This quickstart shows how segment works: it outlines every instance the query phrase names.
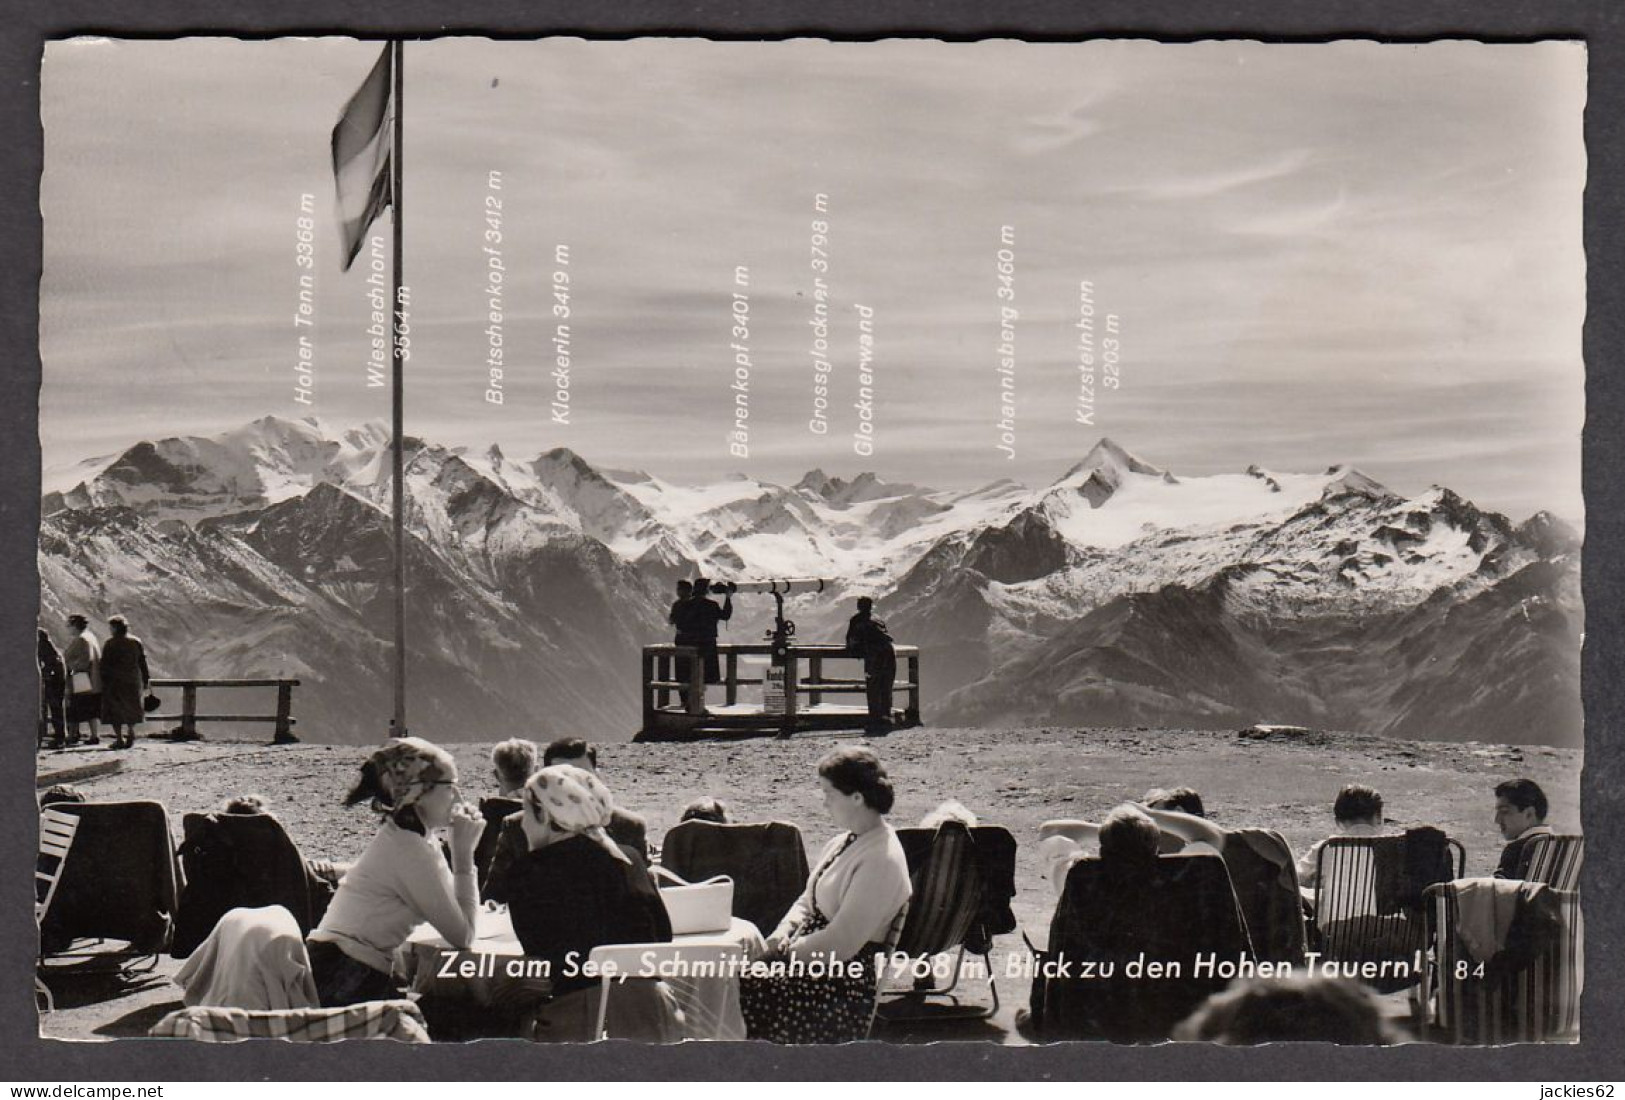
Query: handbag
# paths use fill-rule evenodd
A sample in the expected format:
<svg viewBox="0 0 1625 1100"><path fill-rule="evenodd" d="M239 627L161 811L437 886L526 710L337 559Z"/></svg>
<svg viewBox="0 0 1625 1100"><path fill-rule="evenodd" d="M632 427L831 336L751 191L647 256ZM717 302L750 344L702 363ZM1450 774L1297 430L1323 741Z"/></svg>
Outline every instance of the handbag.
<svg viewBox="0 0 1625 1100"><path fill-rule="evenodd" d="M148 692L143 699L143 708L144 712L149 714L158 710L161 705L161 699L154 693Z"/></svg>
<svg viewBox="0 0 1625 1100"><path fill-rule="evenodd" d="M658 865L651 869L670 920L673 935L726 931L731 926L734 891L734 881L728 875L717 875L703 882L691 884L670 870Z"/></svg>
<svg viewBox="0 0 1625 1100"><path fill-rule="evenodd" d="M71 674L70 681L70 694L85 694L93 691L91 675L88 671L76 671Z"/></svg>

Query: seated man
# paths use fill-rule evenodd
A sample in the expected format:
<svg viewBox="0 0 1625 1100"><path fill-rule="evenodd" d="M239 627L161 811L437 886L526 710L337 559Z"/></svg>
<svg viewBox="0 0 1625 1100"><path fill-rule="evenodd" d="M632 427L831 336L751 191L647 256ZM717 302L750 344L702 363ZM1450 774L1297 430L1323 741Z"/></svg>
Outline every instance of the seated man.
<svg viewBox="0 0 1625 1100"><path fill-rule="evenodd" d="M1542 789L1532 780L1521 778L1502 782L1495 787L1495 822L1507 843L1501 854L1494 877L1512 879L1523 878L1527 868L1527 845L1531 838L1540 835L1550 835L1554 832L1545 822L1549 806L1547 798Z"/></svg>
<svg viewBox="0 0 1625 1100"><path fill-rule="evenodd" d="M543 767L549 767L558 764L579 767L594 774L598 773L596 747L583 739L564 739L551 743L544 752ZM647 858L646 823L642 817L617 806L612 810L612 820L605 830L613 841L630 847Z"/></svg>
<svg viewBox="0 0 1625 1100"><path fill-rule="evenodd" d="M87 801L86 796L77 788L68 784L59 784L51 787L39 796L38 803L41 812L53 805L67 803L83 803Z"/></svg>
<svg viewBox="0 0 1625 1100"><path fill-rule="evenodd" d="M1341 790L1334 801L1333 809L1336 831L1333 835L1340 837L1366 837L1384 835L1383 820L1384 803L1381 794L1369 787L1358 785L1347 785ZM1326 843L1324 839L1315 843L1297 862L1297 874L1300 888L1312 895L1318 880L1320 855Z"/></svg>
<svg viewBox="0 0 1625 1100"><path fill-rule="evenodd" d="M521 791L531 775L537 770L538 749L535 743L524 739L514 738L499 743L492 747L490 757L493 767L493 775L497 782L499 797L506 798L517 802Z"/></svg>
<svg viewBox="0 0 1625 1100"><path fill-rule="evenodd" d="M1067 874L1073 862L1092 854L1098 849L1103 825L1079 820L1045 821L1040 827L1039 857L1058 897L1063 891ZM1160 809L1142 805L1135 807L1142 817L1148 818L1157 826L1160 851L1166 853L1184 851L1222 854L1226 844L1226 832L1201 817L1181 811Z"/></svg>
<svg viewBox="0 0 1625 1100"><path fill-rule="evenodd" d="M683 808L680 814L679 823L694 820L708 821L717 824L730 824L728 806L721 800L707 795L692 800Z"/></svg>
<svg viewBox="0 0 1625 1100"><path fill-rule="evenodd" d="M1175 1041L1207 1041L1235 1047L1280 1042L1315 1042L1354 1045L1390 1045L1403 1041L1402 1035L1383 1015L1384 1004L1373 990L1355 980L1294 975L1284 977L1239 979L1223 992L1213 996L1173 1031Z"/></svg>
<svg viewBox="0 0 1625 1100"><path fill-rule="evenodd" d="M1140 800L1140 804L1149 809L1180 812L1199 818L1205 818L1205 808L1199 792L1188 786L1181 786L1170 789L1156 788L1147 791Z"/></svg>
<svg viewBox="0 0 1625 1100"><path fill-rule="evenodd" d="M475 851L475 865L483 891L499 849L506 845L509 849L504 862L523 854L527 850L517 813L521 807L518 796L528 779L538 769L538 749L535 742L514 738L493 745L490 756L498 789L497 796L480 798L479 808L486 824Z"/></svg>
<svg viewBox="0 0 1625 1100"><path fill-rule="evenodd" d="M502 903L508 902L508 874L515 860L530 849L523 830L523 814L521 810L503 818L501 832L482 889L484 900ZM582 739L572 738L554 741L543 751L542 768L560 764L573 766L597 774L597 758L595 746ZM647 829L644 819L617 806L612 810L612 820L605 830L614 842L628 846L648 860Z"/></svg>
<svg viewBox="0 0 1625 1100"><path fill-rule="evenodd" d="M1043 984L1046 1037L1073 1038L1096 1036L1119 1042L1163 1041L1176 1025L1228 980L1197 970L1198 959L1235 959L1249 956L1248 939L1229 876L1222 861L1207 854L1160 855L1164 827L1151 810L1122 805L1112 811L1098 829L1099 858L1074 865L1050 926L1048 949L1053 960L1070 960L1075 969ZM1166 970L1134 972L1154 961Z"/></svg>

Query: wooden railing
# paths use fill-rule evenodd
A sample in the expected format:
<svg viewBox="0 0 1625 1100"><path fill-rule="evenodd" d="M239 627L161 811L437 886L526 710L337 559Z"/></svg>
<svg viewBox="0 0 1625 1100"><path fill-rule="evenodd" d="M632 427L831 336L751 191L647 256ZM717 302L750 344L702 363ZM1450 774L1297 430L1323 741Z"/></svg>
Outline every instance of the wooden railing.
<svg viewBox="0 0 1625 1100"><path fill-rule="evenodd" d="M868 719L862 658L850 655L842 645L792 644L786 650L784 706L781 712L740 704L740 688L765 685L766 677L740 676L740 658L749 656L771 658L772 645L764 643L718 645L721 683L706 686L708 708L720 708L706 716L686 714L681 704L681 692L698 693L703 686L704 664L692 647L667 644L644 646L642 654L642 683L643 729L640 736L649 739L707 731L775 730L787 734L799 728L841 729L865 727ZM920 655L916 646L900 645L894 647L901 678L893 682L893 709L896 726L920 725ZM831 662L855 666L849 675L832 676L825 673ZM827 696L859 696L857 706L828 703ZM688 678L678 679L679 661L687 658Z"/></svg>
<svg viewBox="0 0 1625 1100"><path fill-rule="evenodd" d="M180 688L182 692L182 708L179 714L148 714L149 721L165 722L178 721L180 735L185 738L196 738L198 722L274 722L273 743L293 743L299 739L291 732L296 720L292 715L292 689L301 683L296 679L153 679L151 689ZM278 690L275 714L199 714L197 696L200 688L218 689L231 688L263 688L274 687Z"/></svg>

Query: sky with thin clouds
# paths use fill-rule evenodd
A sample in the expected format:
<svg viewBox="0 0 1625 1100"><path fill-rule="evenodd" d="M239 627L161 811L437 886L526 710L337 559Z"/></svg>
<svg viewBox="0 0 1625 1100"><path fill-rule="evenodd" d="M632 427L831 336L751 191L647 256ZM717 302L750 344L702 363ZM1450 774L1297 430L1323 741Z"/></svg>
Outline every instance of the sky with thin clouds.
<svg viewBox="0 0 1625 1100"><path fill-rule="evenodd" d="M895 40L876 43L451 39L406 45L404 259L412 299L407 432L522 459L564 445L596 464L703 482L737 472L790 482L812 467L943 487L1054 480L1103 435L1179 475L1352 464L1406 494L1441 483L1518 520L1541 507L1580 519L1585 51L1580 44L945 43ZM52 42L41 79L44 126L41 439L47 470L152 437L217 432L269 413L341 425L388 417L388 389L367 386L369 248L342 274L328 138L339 111L377 56L378 45L344 40ZM1092 424L1078 424L1081 282L1091 283L1099 357L1107 314L1116 315L1121 388L1105 390L1097 360ZM829 432L814 434L813 220L828 222ZM490 403L487 197L501 198L503 404ZM570 423L553 422L556 246L569 246ZM873 455L858 455L858 305L873 311ZM298 329L297 235L303 195L315 208L315 324ZM747 458L729 451L738 411L734 342L748 349ZM297 402L299 336L313 341L313 405ZM1014 375L1000 375L1000 305L1014 306ZM733 338L736 268L748 267L748 339ZM1008 226L1013 301L1000 302L997 258ZM388 215L374 227L388 255Z"/></svg>

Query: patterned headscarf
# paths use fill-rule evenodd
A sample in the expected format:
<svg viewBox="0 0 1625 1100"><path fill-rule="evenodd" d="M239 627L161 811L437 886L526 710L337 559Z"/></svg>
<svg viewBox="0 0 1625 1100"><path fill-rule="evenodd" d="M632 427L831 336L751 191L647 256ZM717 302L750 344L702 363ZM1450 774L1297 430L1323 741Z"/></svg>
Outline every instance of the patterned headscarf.
<svg viewBox="0 0 1625 1100"><path fill-rule="evenodd" d="M374 753L369 761L375 769L380 787L388 799L387 809L397 812L415 803L430 789L430 784L452 779L456 773L455 761L445 750L423 739L409 736L392 740Z"/></svg>
<svg viewBox="0 0 1625 1100"><path fill-rule="evenodd" d="M630 864L631 860L609 837L604 830L613 817L613 799L608 789L596 775L583 769L568 765L555 765L538 770L526 783L524 797L528 811L539 818L544 814L554 827L562 831L585 836L596 842L620 862Z"/></svg>

